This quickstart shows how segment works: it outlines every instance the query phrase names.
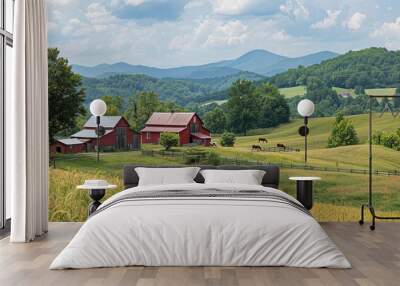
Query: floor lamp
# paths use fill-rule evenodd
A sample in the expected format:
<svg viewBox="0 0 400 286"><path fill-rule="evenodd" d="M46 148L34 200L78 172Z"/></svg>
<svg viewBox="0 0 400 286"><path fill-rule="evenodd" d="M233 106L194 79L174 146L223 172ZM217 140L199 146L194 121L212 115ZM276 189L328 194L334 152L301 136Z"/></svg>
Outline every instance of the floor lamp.
<svg viewBox="0 0 400 286"><path fill-rule="evenodd" d="M306 165L307 163L307 136L309 133L309 129L307 126L308 122L308 118L314 113L315 108L314 103L310 100L306 99L302 99L299 103L297 107L298 112L303 118L304 116L304 125L299 128L299 135L304 136L305 142L305 148L304 159Z"/></svg>
<svg viewBox="0 0 400 286"><path fill-rule="evenodd" d="M104 135L104 129L100 124L100 116L102 116L106 113L107 109L107 105L106 104L103 100L99 99L96 99L91 102L90 107L90 111L92 115L96 117L96 122L97 128L96 126L97 144L97 162L99 162L99 145L100 137Z"/></svg>

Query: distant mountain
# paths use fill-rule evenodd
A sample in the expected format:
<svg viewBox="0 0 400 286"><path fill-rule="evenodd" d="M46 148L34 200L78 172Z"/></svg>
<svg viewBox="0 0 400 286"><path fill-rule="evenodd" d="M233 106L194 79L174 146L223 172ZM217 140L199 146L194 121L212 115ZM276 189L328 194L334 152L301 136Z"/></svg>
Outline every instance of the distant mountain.
<svg viewBox="0 0 400 286"><path fill-rule="evenodd" d="M253 50L243 55L236 59L217 62L203 65L193 66L188 66L173 68L163 68L151 67L140 65L131 65L123 62L112 64L102 64L91 67L79 65L73 65L73 70L85 77L105 77L117 74L141 74L157 78L194 79L203 79L230 76L238 74L244 71L264 76L271 76L289 69L298 67L300 65L307 66L319 63L327 59L335 58L337 54L330 52L321 52L304 56L303 57L291 58L279 55L263 50Z"/></svg>

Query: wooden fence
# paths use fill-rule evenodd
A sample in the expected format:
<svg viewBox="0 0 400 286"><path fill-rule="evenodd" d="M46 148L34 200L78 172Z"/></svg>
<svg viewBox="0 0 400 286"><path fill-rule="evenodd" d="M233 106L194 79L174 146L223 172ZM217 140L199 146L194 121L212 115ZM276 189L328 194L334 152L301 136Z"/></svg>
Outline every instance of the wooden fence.
<svg viewBox="0 0 400 286"><path fill-rule="evenodd" d="M347 168L325 167L291 163L279 162L271 162L259 161L247 160L236 158L220 157L220 164L223 165L274 165L283 168L320 171L329 172L350 173L367 175L370 171L367 169ZM192 160L195 162L199 162L205 158L205 154L201 155L186 154L183 152L179 152L146 150L141 150L142 154L145 156L157 156L176 157L180 157L184 159L197 157L197 160ZM378 170L373 170L373 175L384 176L400 176L400 170Z"/></svg>

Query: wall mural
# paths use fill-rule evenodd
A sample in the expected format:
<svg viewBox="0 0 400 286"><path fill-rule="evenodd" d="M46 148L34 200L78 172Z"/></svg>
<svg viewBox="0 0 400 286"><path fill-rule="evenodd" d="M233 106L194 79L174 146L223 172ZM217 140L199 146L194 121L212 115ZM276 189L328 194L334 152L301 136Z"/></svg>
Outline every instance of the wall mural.
<svg viewBox="0 0 400 286"><path fill-rule="evenodd" d="M369 141L374 152L372 175L374 207L385 216L399 216L400 180L400 51L395 49L397 43L389 43L385 28L399 24L393 11L367 3L360 7L345 6L349 13L336 12L337 18L324 21L327 11L320 5L307 5L297 0L298 10L293 1L279 1L259 7L251 1L231 9L220 1L147 1L48 1L50 139L51 153L49 217L52 221L81 221L87 219L87 207L91 200L85 191L75 189L87 179L103 179L117 187L106 192L105 198L122 190L122 168L126 164L160 165L278 165L281 171L280 189L296 197L299 191L312 190L312 197L305 197L313 215L320 221L359 221L360 205L368 201ZM374 124L370 140L368 136L370 105ZM351 20L351 12L362 8L364 16ZM298 177L313 177L313 184L299 182ZM364 27L365 18L375 22ZM335 36L327 39L325 31ZM344 9L339 2L337 11Z"/></svg>

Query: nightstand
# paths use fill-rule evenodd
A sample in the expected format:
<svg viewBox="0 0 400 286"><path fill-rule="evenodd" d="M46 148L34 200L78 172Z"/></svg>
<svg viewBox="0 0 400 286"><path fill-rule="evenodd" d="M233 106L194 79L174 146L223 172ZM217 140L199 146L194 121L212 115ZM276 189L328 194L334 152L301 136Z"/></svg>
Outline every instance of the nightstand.
<svg viewBox="0 0 400 286"><path fill-rule="evenodd" d="M293 180L296 181L296 193L297 199L306 209L311 210L313 206L313 182L322 179L319 177L290 177L289 180Z"/></svg>
<svg viewBox="0 0 400 286"><path fill-rule="evenodd" d="M82 185L77 186L77 189L81 189L88 190L89 195L92 200L88 207L88 216L89 216L97 210L97 209L101 204L100 200L103 198L107 189L114 189L118 186L108 184L108 182L104 180L86 180L84 184Z"/></svg>

